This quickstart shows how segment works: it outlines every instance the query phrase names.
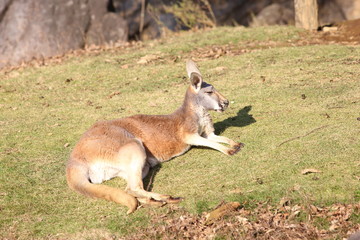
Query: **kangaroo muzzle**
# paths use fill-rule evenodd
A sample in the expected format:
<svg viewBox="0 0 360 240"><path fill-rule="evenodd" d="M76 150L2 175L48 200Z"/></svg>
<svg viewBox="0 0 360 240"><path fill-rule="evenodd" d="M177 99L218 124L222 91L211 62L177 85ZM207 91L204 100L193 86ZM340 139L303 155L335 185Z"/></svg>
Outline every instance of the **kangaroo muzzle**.
<svg viewBox="0 0 360 240"><path fill-rule="evenodd" d="M219 108L214 111L220 112L224 112L227 108L229 106L229 102L226 98L225 100L221 100L219 103Z"/></svg>

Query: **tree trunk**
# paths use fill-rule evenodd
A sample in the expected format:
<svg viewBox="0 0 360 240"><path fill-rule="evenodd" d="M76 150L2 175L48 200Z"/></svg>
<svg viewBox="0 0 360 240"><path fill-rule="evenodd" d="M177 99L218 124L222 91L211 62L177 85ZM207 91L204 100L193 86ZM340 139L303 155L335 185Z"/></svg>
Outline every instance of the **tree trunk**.
<svg viewBox="0 0 360 240"><path fill-rule="evenodd" d="M310 30L314 30L318 28L318 10L317 1L315 0L294 0L295 12L295 26L297 27L304 28Z"/></svg>

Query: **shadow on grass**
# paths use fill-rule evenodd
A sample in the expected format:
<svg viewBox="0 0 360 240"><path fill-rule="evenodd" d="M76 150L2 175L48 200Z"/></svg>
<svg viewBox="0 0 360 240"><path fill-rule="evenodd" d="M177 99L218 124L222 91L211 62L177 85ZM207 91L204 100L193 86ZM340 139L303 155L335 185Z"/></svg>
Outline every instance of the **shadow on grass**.
<svg viewBox="0 0 360 240"><path fill-rule="evenodd" d="M143 185L145 190L148 191L152 191L154 179L157 174L160 170L162 166L162 164L160 163L154 167L150 168L149 172L145 178L143 180ZM161 194L165 194L167 193L163 193Z"/></svg>
<svg viewBox="0 0 360 240"><path fill-rule="evenodd" d="M218 135L222 133L229 127L243 127L251 124L256 122L256 121L251 114L248 113L252 110L252 106L245 106L245 107L239 110L236 116L232 117L230 117L220 122L215 123L214 126L215 130L215 134Z"/></svg>
<svg viewBox="0 0 360 240"><path fill-rule="evenodd" d="M238 111L237 115L233 117L230 117L220 122L214 123L215 133L218 135L225 131L228 127L243 127L251 124L256 122L256 120L249 114L250 110L251 112L252 106L246 106ZM147 176L143 179L144 189L148 191L151 191L153 187L154 178L160 170L162 166L161 164L160 164L156 166L152 168L151 168Z"/></svg>

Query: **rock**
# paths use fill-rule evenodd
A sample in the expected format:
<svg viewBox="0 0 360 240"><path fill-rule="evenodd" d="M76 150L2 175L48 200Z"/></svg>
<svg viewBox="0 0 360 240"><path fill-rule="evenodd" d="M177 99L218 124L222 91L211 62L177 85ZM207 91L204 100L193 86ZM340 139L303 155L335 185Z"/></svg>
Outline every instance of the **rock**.
<svg viewBox="0 0 360 240"><path fill-rule="evenodd" d="M120 41L128 41L128 33L127 22L119 15L111 12L103 15L100 20L93 23L89 29L86 35L86 45L103 45L109 43L114 43Z"/></svg>
<svg viewBox="0 0 360 240"><path fill-rule="evenodd" d="M357 232L351 235L348 239L349 240L360 240L360 231Z"/></svg>
<svg viewBox="0 0 360 240"><path fill-rule="evenodd" d="M127 20L128 24L128 31L129 39L141 40L145 40L152 39L159 37L161 33L160 27L155 20L149 13L148 11L145 11L143 22L144 26L143 30L140 34L141 9L142 1L140 0L113 0L115 12L118 12L123 18ZM155 7L159 6L163 3L155 1L147 1L145 2L150 3Z"/></svg>
<svg viewBox="0 0 360 240"><path fill-rule="evenodd" d="M102 44L119 41L126 41L128 35L127 24L125 20L118 14L108 11L108 0L11 0L2 0L0 4L0 68L9 65L14 65L34 59L40 59L63 54L69 51L82 48L87 44Z"/></svg>
<svg viewBox="0 0 360 240"><path fill-rule="evenodd" d="M346 20L352 20L360 18L360 1L356 0L336 0L336 2L340 8L345 17Z"/></svg>
<svg viewBox="0 0 360 240"><path fill-rule="evenodd" d="M67 51L80 48L84 46L84 40L85 30L90 22L90 18L88 14L88 7L85 0L70 0L66 1L60 0L54 0L50 1L44 0L14 0L9 2L2 13L3 18L0 24L0 68L6 64L16 64L36 58L39 59L61 54Z"/></svg>
<svg viewBox="0 0 360 240"><path fill-rule="evenodd" d="M122 17L120 13L115 13L112 5L109 5L109 0L89 0L90 12L91 20L91 24L88 31L86 35L86 45L103 45L109 43L113 43L119 41L128 41L128 32L127 21Z"/></svg>
<svg viewBox="0 0 360 240"><path fill-rule="evenodd" d="M320 26L328 24L332 24L336 22L340 22L346 20L345 16L342 11L341 7L337 4L335 0L327 1L322 0L319 5L319 12L318 10L319 18L319 24Z"/></svg>
<svg viewBox="0 0 360 240"><path fill-rule="evenodd" d="M249 26L251 19L253 15L257 15L262 9L273 2L269 0L253 1L242 0L234 1L224 1L210 0L211 6L215 16L219 25L233 25L235 21L238 24L242 25Z"/></svg>
<svg viewBox="0 0 360 240"><path fill-rule="evenodd" d="M274 3L268 6L267 6L258 13L254 18L250 24L250 26L259 26L278 25L285 25L289 24L293 25L294 23L294 10L293 6L291 7L277 3Z"/></svg>

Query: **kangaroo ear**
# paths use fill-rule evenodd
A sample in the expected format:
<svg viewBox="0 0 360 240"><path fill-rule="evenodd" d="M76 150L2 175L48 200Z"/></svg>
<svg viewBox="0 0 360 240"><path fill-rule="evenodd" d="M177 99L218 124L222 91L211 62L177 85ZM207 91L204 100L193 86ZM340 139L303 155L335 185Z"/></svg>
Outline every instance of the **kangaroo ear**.
<svg viewBox="0 0 360 240"><path fill-rule="evenodd" d="M191 84L195 91L197 92L200 90L203 80L202 82L202 77L200 72L195 63L191 60L187 60L186 65L186 67L187 73L190 79Z"/></svg>
<svg viewBox="0 0 360 240"><path fill-rule="evenodd" d="M186 64L186 68L189 79L191 77L191 73L195 72L196 73L200 75L201 77L201 74L196 64L196 63L191 60L187 60Z"/></svg>
<svg viewBox="0 0 360 240"><path fill-rule="evenodd" d="M203 83L201 75L197 74L199 73L193 72L192 72L190 76L191 87L192 86L194 88L195 92L199 92L199 90L201 89L202 81Z"/></svg>

